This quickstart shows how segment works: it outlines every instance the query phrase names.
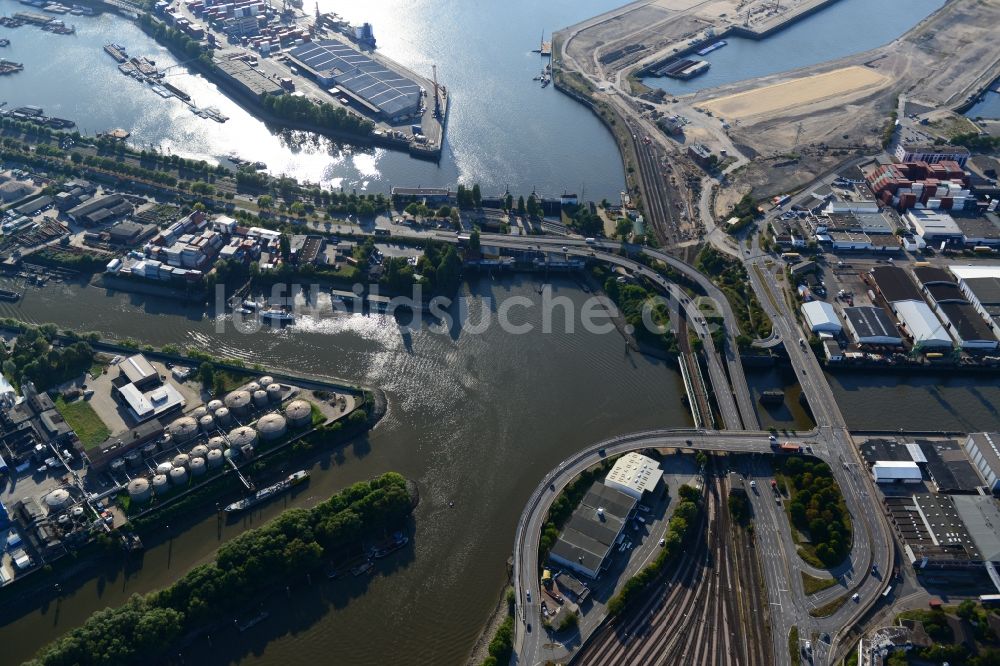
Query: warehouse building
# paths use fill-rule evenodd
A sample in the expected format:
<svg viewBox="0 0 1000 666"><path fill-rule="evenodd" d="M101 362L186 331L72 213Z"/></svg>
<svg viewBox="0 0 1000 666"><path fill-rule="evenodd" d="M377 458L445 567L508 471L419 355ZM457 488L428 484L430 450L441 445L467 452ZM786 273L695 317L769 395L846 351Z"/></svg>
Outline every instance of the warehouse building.
<svg viewBox="0 0 1000 666"><path fill-rule="evenodd" d="M842 325L833 306L828 303L821 301L812 301L802 305L802 312L811 331L815 333L824 333L839 334L842 330Z"/></svg>
<svg viewBox="0 0 1000 666"><path fill-rule="evenodd" d="M911 497L885 497L884 502L889 519L900 538L906 559L916 568L967 568L981 565L983 561L981 554L955 506L953 497L920 493Z"/></svg>
<svg viewBox="0 0 1000 666"><path fill-rule="evenodd" d="M259 99L261 95L269 94L274 95L282 94L284 91L278 82L270 78L265 74L242 59L219 58L214 61L217 69L228 78L238 89L254 99Z"/></svg>
<svg viewBox="0 0 1000 666"><path fill-rule="evenodd" d="M898 346L902 344L902 339L893 321L882 308L873 306L843 308L848 330L857 343L863 345L873 345Z"/></svg>
<svg viewBox="0 0 1000 666"><path fill-rule="evenodd" d="M979 554L979 560L984 563L1000 563L1000 534L995 527L1000 524L1000 511L994 498L978 495L967 495L951 497L956 511Z"/></svg>
<svg viewBox="0 0 1000 666"><path fill-rule="evenodd" d="M176 387L168 382L164 383L154 366L141 354L135 354L118 363L119 375L112 382L112 396L127 409L129 415L134 423L142 423L154 418L162 417L184 408L186 402Z"/></svg>
<svg viewBox="0 0 1000 666"><path fill-rule="evenodd" d="M966 302L948 302L939 304L938 309L945 321L945 325L960 347L967 350L989 351L997 349L1000 343L991 326L986 323L972 305Z"/></svg>
<svg viewBox="0 0 1000 666"><path fill-rule="evenodd" d="M880 266L873 269L869 273L877 290L887 302L892 303L899 301L916 300L921 300L920 292L904 270L895 266Z"/></svg>
<svg viewBox="0 0 1000 666"><path fill-rule="evenodd" d="M920 462L924 467L928 476L934 484L937 491L941 493L976 493L984 483L960 443L954 440L935 440L921 439L914 442L919 448L919 453L923 458Z"/></svg>
<svg viewBox="0 0 1000 666"><path fill-rule="evenodd" d="M1000 266L952 266L948 267L958 280L959 286L969 302L991 327L994 332L1000 331Z"/></svg>
<svg viewBox="0 0 1000 666"><path fill-rule="evenodd" d="M593 485L570 518L549 554L549 559L592 579L596 578L607 565L609 555L626 526L636 503L636 498L616 488L609 487L599 481Z"/></svg>
<svg viewBox="0 0 1000 666"><path fill-rule="evenodd" d="M617 460L605 479L605 485L625 493L633 497L638 501L642 500L646 493L651 493L655 492L662 478L662 472L658 462L646 456L633 452L624 455Z"/></svg>
<svg viewBox="0 0 1000 666"><path fill-rule="evenodd" d="M962 231L965 245L995 247L1000 246L1000 216L994 213L986 213L985 215L974 217L964 217L956 218L956 223Z"/></svg>
<svg viewBox="0 0 1000 666"><path fill-rule="evenodd" d="M1000 431L991 433L971 433L964 442L964 448L967 455L981 475L990 491L994 493L1000 491Z"/></svg>
<svg viewBox="0 0 1000 666"><path fill-rule="evenodd" d="M913 344L922 348L950 348L953 344L952 339L943 325L937 318L927 304L922 300L906 300L893 303L893 307L900 322L912 340Z"/></svg>
<svg viewBox="0 0 1000 666"><path fill-rule="evenodd" d="M371 114L393 121L409 118L420 113L423 93L421 86L409 77L388 68L368 55L336 40L324 40L300 45L288 52L289 60L300 67L319 83L327 88L334 87L353 102Z"/></svg>
<svg viewBox="0 0 1000 666"><path fill-rule="evenodd" d="M938 210L912 209L905 213L905 220L917 235L929 245L939 245L943 243L954 244L963 244L965 239L962 231L950 214Z"/></svg>
<svg viewBox="0 0 1000 666"><path fill-rule="evenodd" d="M917 463L912 461L880 461L875 462L872 468L872 476L875 482L880 484L897 483L919 483L923 480L921 471Z"/></svg>

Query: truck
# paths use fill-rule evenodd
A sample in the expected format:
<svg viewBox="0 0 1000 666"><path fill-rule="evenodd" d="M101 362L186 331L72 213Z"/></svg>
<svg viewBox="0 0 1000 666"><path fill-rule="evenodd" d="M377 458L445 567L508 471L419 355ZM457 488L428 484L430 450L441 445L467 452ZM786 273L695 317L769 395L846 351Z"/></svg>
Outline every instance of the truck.
<svg viewBox="0 0 1000 666"><path fill-rule="evenodd" d="M784 442L779 446L779 451L783 453L801 453L802 449L801 445L790 442Z"/></svg>

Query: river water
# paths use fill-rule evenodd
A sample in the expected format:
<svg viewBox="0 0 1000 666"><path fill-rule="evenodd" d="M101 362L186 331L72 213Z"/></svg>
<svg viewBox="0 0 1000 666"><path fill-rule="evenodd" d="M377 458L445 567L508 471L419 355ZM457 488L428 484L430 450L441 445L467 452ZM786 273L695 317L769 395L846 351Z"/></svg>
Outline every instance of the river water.
<svg viewBox="0 0 1000 666"><path fill-rule="evenodd" d="M623 167L612 138L589 111L566 96L532 81L545 63L535 52L541 32L580 21L616 6L617 0L562 0L540 4L524 0L499 3L451 3L444 0L383 0L377 3L340 3L322 0L320 10L336 11L355 23L373 22L380 52L429 77L432 63L437 65L439 81L453 94L444 153L440 165L412 159L407 154L379 149L365 150L340 146L308 133L278 136L202 77L177 68L166 79L188 93L199 106L216 106L231 119L223 125L194 115L177 99L162 100L145 85L121 75L102 47L109 42L120 43L133 55L146 55L163 67L178 61L129 21L113 13L95 17L63 17L78 30L75 36L54 35L29 26L14 29L0 28L0 34L13 42L0 56L25 64L24 72L0 78L0 98L13 106L32 104L43 107L48 114L73 119L87 135L119 126L133 132L132 142L214 162L232 152L268 164L271 172L336 187L386 193L391 186L453 186L480 182L486 195L504 191L558 195L569 189L595 200L616 199L624 183ZM0 0L0 15L31 9L12 0Z"/></svg>
<svg viewBox="0 0 1000 666"><path fill-rule="evenodd" d="M656 77L643 78L643 84L679 95L695 92L704 89L808 66L866 51L892 41L944 4L943 0L839 0L834 4L763 40L727 37L728 45L705 56L687 56L693 59L704 59L712 64L705 74L686 81Z"/></svg>

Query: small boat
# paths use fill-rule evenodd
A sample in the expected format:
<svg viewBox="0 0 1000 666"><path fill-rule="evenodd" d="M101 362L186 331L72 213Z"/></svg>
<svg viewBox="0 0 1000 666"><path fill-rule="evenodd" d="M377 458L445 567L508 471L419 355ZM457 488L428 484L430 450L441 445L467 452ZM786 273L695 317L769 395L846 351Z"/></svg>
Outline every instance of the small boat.
<svg viewBox="0 0 1000 666"><path fill-rule="evenodd" d="M293 323L295 319L294 315L286 311L279 308L272 308L262 311L260 314L261 319L264 320L281 323Z"/></svg>
<svg viewBox="0 0 1000 666"><path fill-rule="evenodd" d="M242 303L243 308L245 308L254 311L259 307L257 302L249 299L245 299Z"/></svg>
<svg viewBox="0 0 1000 666"><path fill-rule="evenodd" d="M343 575L343 571L334 567L332 565L327 568L325 572L328 579L333 580L339 578Z"/></svg>
<svg viewBox="0 0 1000 666"><path fill-rule="evenodd" d="M356 576L360 576L364 574L368 573L373 569L374 565L372 560L368 559L362 563L352 568L351 571L352 575Z"/></svg>
<svg viewBox="0 0 1000 666"><path fill-rule="evenodd" d="M406 536L401 534L397 534L391 543L383 546L375 548L372 553L372 556L376 559L381 559L396 551L401 549L409 543L409 538Z"/></svg>
<svg viewBox="0 0 1000 666"><path fill-rule="evenodd" d="M241 307L236 311L242 315L248 315L253 313L253 310L249 308L245 307Z"/></svg>
<svg viewBox="0 0 1000 666"><path fill-rule="evenodd" d="M246 631L255 626L270 616L268 611L262 611L262 612L250 619L242 623L234 619L234 622L241 633Z"/></svg>

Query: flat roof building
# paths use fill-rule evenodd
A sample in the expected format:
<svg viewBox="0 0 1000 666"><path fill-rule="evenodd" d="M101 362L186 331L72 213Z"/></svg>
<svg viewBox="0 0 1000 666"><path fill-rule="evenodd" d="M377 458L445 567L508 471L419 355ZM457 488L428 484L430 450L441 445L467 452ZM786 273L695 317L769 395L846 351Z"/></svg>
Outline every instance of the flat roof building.
<svg viewBox="0 0 1000 666"><path fill-rule="evenodd" d="M869 272L879 293L890 303L909 300L922 300L919 290L903 269L896 266L877 266Z"/></svg>
<svg viewBox="0 0 1000 666"><path fill-rule="evenodd" d="M158 373L145 357L143 354L136 354L119 362L118 366L121 375L125 376L128 382L134 384L140 388L154 383L158 383L159 379Z"/></svg>
<svg viewBox="0 0 1000 666"><path fill-rule="evenodd" d="M389 68L372 57L336 40L326 40L304 43L288 52L289 58L305 70L323 86L336 87L367 109L388 119L397 119L413 116L420 112L423 92L419 84L407 76Z"/></svg>
<svg viewBox="0 0 1000 666"><path fill-rule="evenodd" d="M913 229L915 234L929 244L938 244L942 242L954 243L964 243L964 234L950 214L938 210L912 209L905 213L905 219Z"/></svg>
<svg viewBox="0 0 1000 666"><path fill-rule="evenodd" d="M631 451L619 458L609 472L604 483L609 487L617 489L632 496L637 500L641 500L646 492L654 492L663 475L658 462L648 457Z"/></svg>
<svg viewBox="0 0 1000 666"><path fill-rule="evenodd" d="M958 280L960 288L970 303L983 318L995 333L1000 331L1000 266L952 266L948 267Z"/></svg>
<svg viewBox="0 0 1000 666"><path fill-rule="evenodd" d="M900 538L906 558L916 568L960 568L976 566L982 563L981 554L955 506L953 498L945 495L920 494L909 497L885 497L884 502L889 518Z"/></svg>
<svg viewBox="0 0 1000 666"><path fill-rule="evenodd" d="M842 325L832 305L823 301L812 301L802 305L802 312L811 331L815 333L824 332L837 334L841 332Z"/></svg>
<svg viewBox="0 0 1000 666"><path fill-rule="evenodd" d="M151 418L163 416L184 407L186 403L184 399L176 388L170 384L166 383L143 393L135 384L127 384L119 389L119 393L128 407L136 423L145 421Z"/></svg>
<svg viewBox="0 0 1000 666"><path fill-rule="evenodd" d="M907 143L901 143L896 147L895 156L902 163L915 162L926 162L932 164L944 161L954 161L964 167L971 152L966 148L958 146L941 146Z"/></svg>
<svg viewBox="0 0 1000 666"><path fill-rule="evenodd" d="M973 306L963 300L962 302L948 302L940 303L938 309L945 320L945 324L957 342L963 349L994 350L1000 345L1000 340L996 336L991 325L987 324Z"/></svg>
<svg viewBox="0 0 1000 666"><path fill-rule="evenodd" d="M265 94L278 95L284 92L279 82L272 79L258 69L241 59L215 58L216 68L221 72L234 84L237 89L255 99Z"/></svg>
<svg viewBox="0 0 1000 666"><path fill-rule="evenodd" d="M922 481L922 474L920 469L916 462L908 461L894 461L876 461L872 468L872 474L873 478L876 483L918 483Z"/></svg>
<svg viewBox="0 0 1000 666"><path fill-rule="evenodd" d="M609 487L599 481L594 483L569 520L549 554L549 559L565 566L591 579L596 578L606 565L608 557L627 524L628 519L636 504L636 498L617 489Z"/></svg>
<svg viewBox="0 0 1000 666"><path fill-rule="evenodd" d="M861 306L857 307L848 307L843 310L848 329L852 336L859 344L868 345L875 345L898 346L902 344L902 338L893 321L882 308L875 306Z"/></svg>
<svg viewBox="0 0 1000 666"><path fill-rule="evenodd" d="M964 442L964 448L970 460L982 476L991 492L1000 492L1000 431L990 433L971 433Z"/></svg>
<svg viewBox="0 0 1000 666"><path fill-rule="evenodd" d="M988 213L982 216L970 217L961 217L954 219L963 234L965 244L975 246L1000 246L1000 218L994 213Z"/></svg>
<svg viewBox="0 0 1000 666"><path fill-rule="evenodd" d="M900 322L913 340L913 344L926 348L937 348L952 347L953 342L946 329L923 300L906 300L893 303L894 310Z"/></svg>

